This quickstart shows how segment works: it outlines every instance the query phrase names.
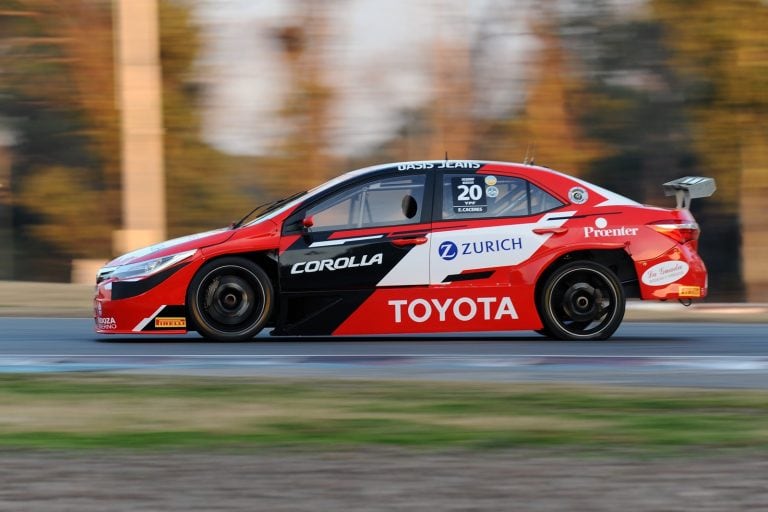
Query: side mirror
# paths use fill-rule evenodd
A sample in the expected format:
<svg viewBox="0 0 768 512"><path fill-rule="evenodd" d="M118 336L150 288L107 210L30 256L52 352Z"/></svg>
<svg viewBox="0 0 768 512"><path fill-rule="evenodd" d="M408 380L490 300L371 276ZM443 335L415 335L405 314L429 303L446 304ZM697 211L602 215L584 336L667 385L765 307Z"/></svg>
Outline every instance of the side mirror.
<svg viewBox="0 0 768 512"><path fill-rule="evenodd" d="M308 230L310 228L314 225L314 221L312 216L306 216L302 221L302 225L304 229L304 230Z"/></svg>

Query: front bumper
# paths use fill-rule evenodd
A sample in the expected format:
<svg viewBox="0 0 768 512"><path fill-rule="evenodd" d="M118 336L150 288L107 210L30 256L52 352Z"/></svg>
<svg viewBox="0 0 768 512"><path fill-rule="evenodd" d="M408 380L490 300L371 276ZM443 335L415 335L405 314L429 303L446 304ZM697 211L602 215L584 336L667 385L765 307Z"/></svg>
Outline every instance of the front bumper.
<svg viewBox="0 0 768 512"><path fill-rule="evenodd" d="M201 262L190 261L182 263L142 280L121 282L109 279L96 285L94 301L94 319L96 332L102 334L131 334L142 333L183 334L188 331L189 321L187 317L185 303L188 284Z"/></svg>

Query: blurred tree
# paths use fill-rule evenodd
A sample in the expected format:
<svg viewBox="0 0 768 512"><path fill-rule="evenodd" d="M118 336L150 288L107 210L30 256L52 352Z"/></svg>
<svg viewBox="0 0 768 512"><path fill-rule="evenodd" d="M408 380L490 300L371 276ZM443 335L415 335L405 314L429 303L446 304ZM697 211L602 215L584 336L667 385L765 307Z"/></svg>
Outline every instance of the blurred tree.
<svg viewBox="0 0 768 512"><path fill-rule="evenodd" d="M22 225L19 234L27 234L50 246L44 252L52 251L76 257L85 257L109 254L111 228L117 220L118 141L115 129L117 120L113 102L111 19L108 2L36 0L0 0L0 22L2 26L0 68L3 79L0 85L0 112L14 121L17 143L13 148L14 201L18 210L15 220ZM22 235L20 242L22 251L38 245Z"/></svg>
<svg viewBox="0 0 768 512"><path fill-rule="evenodd" d="M743 0L728 2L709 0L666 1L652 0L650 6L653 14L665 27L665 39L674 51L671 62L684 80L685 105L691 117L696 151L701 157L700 166L719 180L716 201L707 201L708 221L722 221L722 237L713 236L717 243L710 256L724 258L734 267L741 261L749 300L768 301L768 275L765 271L768 251L768 218L763 212L763 204L768 193L768 57L768 3L758 0ZM742 239L740 256L738 235L740 226ZM734 273L732 287L738 283L738 275Z"/></svg>
<svg viewBox="0 0 768 512"><path fill-rule="evenodd" d="M502 1L488 3L476 13L474 30L453 30L447 44L439 36L436 46L436 100L424 109L424 113L409 112L406 123L414 124L403 132L416 137L423 132L425 113L432 121L432 157L442 158L440 147L450 147L449 155L464 158L479 155L486 159L523 160L524 156L532 157L535 162L580 175L593 160L605 154L607 149L597 138L589 137L580 122L580 102L586 86L578 73L578 63L570 57L559 34L554 2L548 1L536 4L542 14L532 24L532 28L521 27L519 7ZM499 74L499 67L505 47L513 41L519 46L522 37L538 40L537 48L530 54L523 77L515 79L515 73ZM513 91L520 89L525 92L498 95L499 89ZM504 106L491 110L488 105ZM495 101L484 96L493 96L496 91ZM519 66L511 61L512 68Z"/></svg>
<svg viewBox="0 0 768 512"><path fill-rule="evenodd" d="M13 144L13 134L3 126L2 118L0 118L0 280L7 280L13 277L15 246L13 239L12 216L10 169L11 165L11 157L7 147Z"/></svg>
<svg viewBox="0 0 768 512"><path fill-rule="evenodd" d="M68 257L107 258L111 253L112 231L120 225L120 179L118 114L115 102L112 26L112 4L110 0L0 0L0 115L11 120L15 135L13 175L16 231L22 257L18 272L30 280L39 276L25 275L37 260L53 261ZM169 233L179 234L224 224L246 209L249 203L231 176L247 177L243 169L251 162L223 155L201 142L196 104L199 92L189 72L199 45L188 4L171 0L161 1L161 57L163 69L165 134Z"/></svg>
<svg viewBox="0 0 768 512"><path fill-rule="evenodd" d="M263 178L253 174L254 160L226 155L201 141L201 122L198 106L202 89L193 80L192 68L200 46L197 28L193 23L191 10L188 3L170 0L160 2L160 26L162 74L164 90L163 99L163 112L164 116L168 233L175 236L224 225L254 206L244 192L252 190Z"/></svg>
<svg viewBox="0 0 768 512"><path fill-rule="evenodd" d="M329 147L330 111L333 98L333 91L324 78L325 66L323 55L328 34L327 5L311 0L299 0L294 2L297 13L291 22L275 31L274 39L281 50L281 54L289 75L289 81L285 103L280 112L288 127L287 132L270 162L267 186L281 195L317 185L334 173Z"/></svg>
<svg viewBox="0 0 768 512"><path fill-rule="evenodd" d="M534 31L541 43L541 49L531 64L533 78L523 110L516 123L518 128L516 139L531 146L526 152L537 163L576 175L582 175L590 163L606 154L609 149L596 138L590 138L579 122L579 117L585 115L582 102L585 91L585 85L579 75L579 71L563 47L564 41L560 38L556 27L546 22L535 24Z"/></svg>
<svg viewBox="0 0 768 512"><path fill-rule="evenodd" d="M693 210L704 229L699 250L709 265L711 289L714 296L727 299L739 298L743 292L739 261L739 228L735 207L737 194L733 189L732 178L710 165L710 148L700 140L702 120L690 111L690 97L703 83L687 78L678 62L679 52L666 34L689 31L686 9L680 9L681 17L667 26L663 16L656 18L657 10L651 10L650 16L642 18L611 15L601 0L594 0L583 16L573 16L563 24L563 34L573 55L583 64L582 72L589 85L587 93L580 98L582 124L589 135L602 141L610 150L610 154L590 164L590 179L639 201L663 205L671 201L664 197L660 185L670 179L693 174L711 175L718 179L719 191L713 198L694 202ZM691 38L699 40L707 34L692 28ZM681 5L688 2L658 2L664 6ZM721 194L724 188L732 189Z"/></svg>
<svg viewBox="0 0 768 512"><path fill-rule="evenodd" d="M452 15L452 9L449 4L440 14L441 23L432 45L432 100L428 108L430 123L428 130L430 140L422 147L424 152L418 157L428 159L441 159L447 156L454 159L470 159L474 140L474 118L475 90L473 86L473 65L472 42L460 33L461 20L455 20Z"/></svg>
<svg viewBox="0 0 768 512"><path fill-rule="evenodd" d="M584 15L567 18L562 28L564 41L570 50L570 55L580 63L578 70L584 86L572 100L578 107L577 114L580 124L589 136L599 140L608 151L590 163L590 177L608 187L642 202L665 202L660 184L689 171L693 158L688 124L679 93L679 81L668 63L669 52L662 39L663 29L655 20L628 19L614 15L598 0L593 7L594 11L602 12L602 16L592 16L589 9Z"/></svg>

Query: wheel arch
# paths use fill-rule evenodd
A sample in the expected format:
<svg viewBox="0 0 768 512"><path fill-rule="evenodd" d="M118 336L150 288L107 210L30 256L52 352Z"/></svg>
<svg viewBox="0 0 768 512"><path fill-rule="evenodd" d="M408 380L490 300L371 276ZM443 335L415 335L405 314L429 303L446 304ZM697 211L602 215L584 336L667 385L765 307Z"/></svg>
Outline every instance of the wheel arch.
<svg viewBox="0 0 768 512"><path fill-rule="evenodd" d="M234 257L242 258L250 261L254 263L264 270L271 282L275 293L275 301L272 313L267 321L267 326L273 325L275 318L279 317L280 300L277 300L279 295L279 286L277 256L277 250L268 250L216 254L214 257L208 258L202 263L201 268L208 263L227 258ZM186 300L189 290L192 285L195 274L201 270L199 268L187 284L187 287L184 294L185 300L185 312L190 329L197 328L194 318L190 310L190 303Z"/></svg>
<svg viewBox="0 0 768 512"><path fill-rule="evenodd" d="M623 249L583 249L569 252L561 255L547 265L536 280L534 299L538 305L544 284L550 275L560 267L573 261L586 260L601 264L611 270L618 277L627 298L640 298L639 282L634 263L630 255Z"/></svg>
<svg viewBox="0 0 768 512"><path fill-rule="evenodd" d="M633 263L629 254L622 250L576 250L560 256L549 265L537 281L535 291L535 305L543 327L541 331L547 336L565 340L605 340L611 337L623 320L628 288L637 288L637 281ZM577 275L571 282L566 276ZM561 288L564 281L567 289Z"/></svg>

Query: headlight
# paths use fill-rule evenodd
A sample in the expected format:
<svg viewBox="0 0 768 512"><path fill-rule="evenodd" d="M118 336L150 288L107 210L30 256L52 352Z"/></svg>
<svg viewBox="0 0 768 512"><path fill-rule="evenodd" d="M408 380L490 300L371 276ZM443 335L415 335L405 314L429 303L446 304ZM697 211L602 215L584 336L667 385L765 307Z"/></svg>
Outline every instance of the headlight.
<svg viewBox="0 0 768 512"><path fill-rule="evenodd" d="M102 278L116 278L120 280L136 280L150 276L168 268L190 257L195 254L196 249L161 257L137 263L124 265L111 268L112 272Z"/></svg>

